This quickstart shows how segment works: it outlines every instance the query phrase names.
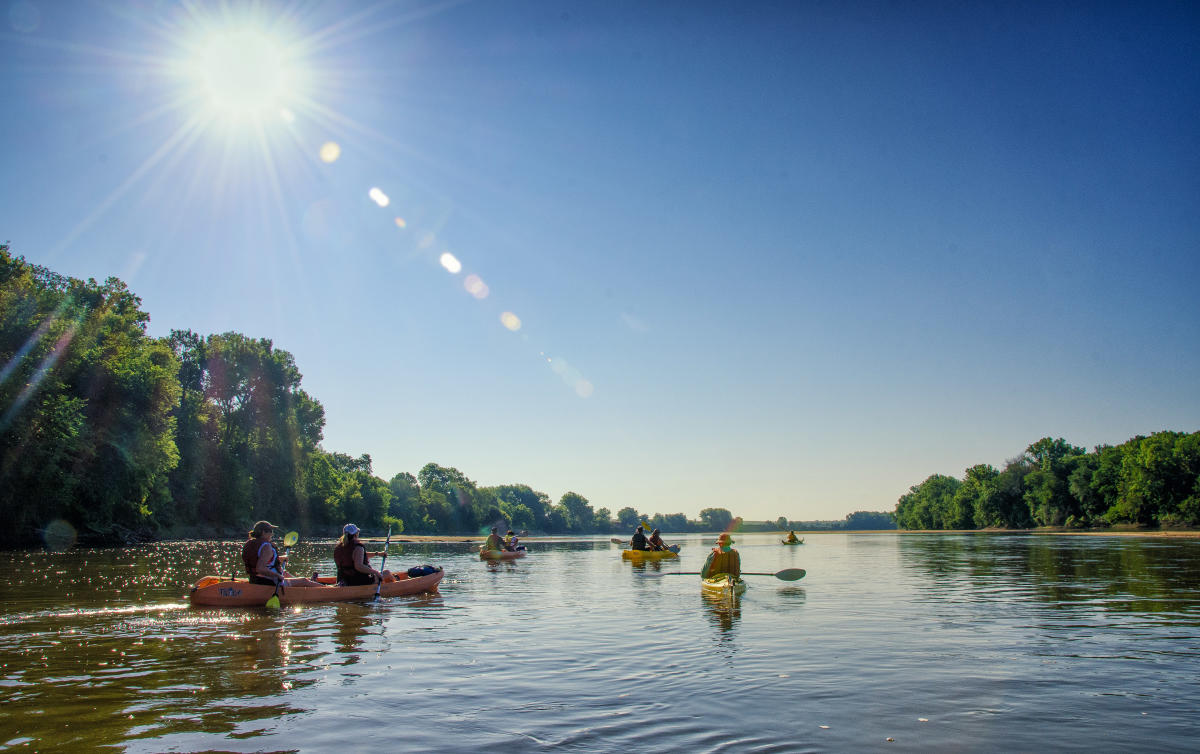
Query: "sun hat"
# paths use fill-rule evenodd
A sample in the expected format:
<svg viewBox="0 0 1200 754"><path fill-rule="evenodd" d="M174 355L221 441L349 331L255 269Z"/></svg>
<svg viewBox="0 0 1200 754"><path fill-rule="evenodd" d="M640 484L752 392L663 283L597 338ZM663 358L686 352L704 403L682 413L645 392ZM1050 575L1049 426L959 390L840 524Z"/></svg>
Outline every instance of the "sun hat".
<svg viewBox="0 0 1200 754"><path fill-rule="evenodd" d="M343 529L343 533L350 535L358 535L360 531L359 527L350 522L349 524L345 525Z"/></svg>
<svg viewBox="0 0 1200 754"><path fill-rule="evenodd" d="M718 536L717 541L719 543L724 543L733 544L734 541L729 533L722 533Z"/></svg>
<svg viewBox="0 0 1200 754"><path fill-rule="evenodd" d="M267 531L272 531L278 528L277 526L265 520L260 520L255 523L251 531L252 535L258 536Z"/></svg>

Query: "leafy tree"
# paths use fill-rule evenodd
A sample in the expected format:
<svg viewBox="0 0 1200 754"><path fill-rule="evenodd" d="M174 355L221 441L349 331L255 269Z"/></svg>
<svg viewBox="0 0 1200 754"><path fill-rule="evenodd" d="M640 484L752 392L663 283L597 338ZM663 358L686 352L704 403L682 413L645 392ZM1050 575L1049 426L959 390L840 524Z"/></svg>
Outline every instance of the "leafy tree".
<svg viewBox="0 0 1200 754"><path fill-rule="evenodd" d="M624 507L617 511L617 519L623 529L634 529L641 522L641 516L633 507Z"/></svg>
<svg viewBox="0 0 1200 754"><path fill-rule="evenodd" d="M734 521L734 517L732 513L726 509L722 508L707 508L699 511L699 518L707 531L724 531L728 530Z"/></svg>
<svg viewBox="0 0 1200 754"><path fill-rule="evenodd" d="M593 529L595 514L588 500L577 493L570 491L563 494L560 499L559 504L565 511L565 515L571 531L578 532L587 532Z"/></svg>
<svg viewBox="0 0 1200 754"><path fill-rule="evenodd" d="M64 277L12 255L7 245L0 245L0 508L9 513L0 543L22 544L34 542L39 528L55 518L66 518L86 538L101 539L150 532L169 505L167 475L178 462L171 408L179 399L178 362L162 342L145 336L148 316L122 281L111 277L101 284Z"/></svg>
<svg viewBox="0 0 1200 754"><path fill-rule="evenodd" d="M777 527L781 530L785 530L789 529L789 522L786 516L780 516L775 523Z"/></svg>

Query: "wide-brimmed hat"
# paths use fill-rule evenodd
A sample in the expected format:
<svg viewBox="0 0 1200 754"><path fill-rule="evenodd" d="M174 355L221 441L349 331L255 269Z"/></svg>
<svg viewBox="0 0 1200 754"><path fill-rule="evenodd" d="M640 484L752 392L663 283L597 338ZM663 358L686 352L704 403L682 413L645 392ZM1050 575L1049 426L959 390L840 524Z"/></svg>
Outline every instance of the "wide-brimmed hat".
<svg viewBox="0 0 1200 754"><path fill-rule="evenodd" d="M350 535L358 535L360 531L359 527L352 523L346 524L343 529L343 533Z"/></svg>
<svg viewBox="0 0 1200 754"><path fill-rule="evenodd" d="M718 544L733 544L734 541L729 533L721 533L717 539Z"/></svg>
<svg viewBox="0 0 1200 754"><path fill-rule="evenodd" d="M268 531L273 531L279 527L265 520L260 520L255 523L251 531L255 535L260 535Z"/></svg>

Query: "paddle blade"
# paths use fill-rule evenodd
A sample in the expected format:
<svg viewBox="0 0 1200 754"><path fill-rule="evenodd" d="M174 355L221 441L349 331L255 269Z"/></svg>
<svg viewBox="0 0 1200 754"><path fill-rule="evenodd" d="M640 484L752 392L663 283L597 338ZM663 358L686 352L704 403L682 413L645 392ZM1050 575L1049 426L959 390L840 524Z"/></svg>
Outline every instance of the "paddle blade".
<svg viewBox="0 0 1200 754"><path fill-rule="evenodd" d="M299 537L298 532L292 531L286 534L283 539L283 543L285 547L290 547L295 545L298 541Z"/></svg>
<svg viewBox="0 0 1200 754"><path fill-rule="evenodd" d="M794 569L785 569L774 574L778 579L786 581L794 581L803 578L806 574L806 569L796 568Z"/></svg>
<svg viewBox="0 0 1200 754"><path fill-rule="evenodd" d="M281 604L277 593L272 595L265 604L266 607L270 609L279 609L281 606Z"/></svg>

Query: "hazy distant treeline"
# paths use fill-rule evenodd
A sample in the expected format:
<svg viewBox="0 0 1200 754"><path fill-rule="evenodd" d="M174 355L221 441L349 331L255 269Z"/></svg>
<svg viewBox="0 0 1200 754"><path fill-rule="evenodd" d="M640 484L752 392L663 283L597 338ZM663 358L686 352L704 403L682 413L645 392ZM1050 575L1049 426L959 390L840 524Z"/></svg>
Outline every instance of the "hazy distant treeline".
<svg viewBox="0 0 1200 754"><path fill-rule="evenodd" d="M642 520L670 532L722 530L731 527L735 516L725 508L707 508L693 521L681 513L645 515L628 506L616 512L593 508L584 496L570 491L556 501L522 483L482 488L455 468L429 463L414 476L404 472L387 481L373 475L370 455L353 456L321 449L324 407L300 387L302 377L291 355L266 340L233 333L203 336L184 330L158 340L145 334L149 316L123 282L111 277L103 283L68 278L12 255L7 245L0 245L0 510L7 518L0 530L0 547L37 543L50 523L93 542L132 540L179 533L230 534L262 518L309 534L336 534L348 520L375 532L476 533L494 524L547 533L628 532Z"/></svg>
<svg viewBox="0 0 1200 754"><path fill-rule="evenodd" d="M1027 447L1023 454L1007 462L1002 471L984 463L967 469L963 479L934 474L899 499L894 516L899 526L906 529L1026 528L1040 526L1077 528L1129 524L1153 526L1200 526L1200 432L1188 433L1165 431L1133 438L1118 446L1100 446L1089 452L1060 439L1043 438Z"/></svg>

